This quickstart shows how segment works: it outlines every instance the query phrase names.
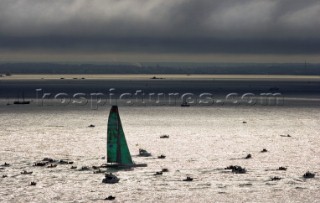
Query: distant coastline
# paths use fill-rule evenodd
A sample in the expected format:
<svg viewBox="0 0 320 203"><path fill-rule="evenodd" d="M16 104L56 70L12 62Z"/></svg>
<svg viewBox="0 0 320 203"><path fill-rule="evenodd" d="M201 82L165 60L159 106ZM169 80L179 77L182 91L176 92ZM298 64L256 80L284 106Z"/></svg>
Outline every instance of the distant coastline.
<svg viewBox="0 0 320 203"><path fill-rule="evenodd" d="M261 75L246 74L248 75L240 74L13 74L9 76L4 76L0 77L0 80L74 80L72 81L79 80L153 80L157 79L166 80L229 80L233 81L240 80L253 81L257 80L274 81L320 81L320 75Z"/></svg>
<svg viewBox="0 0 320 203"><path fill-rule="evenodd" d="M316 75L320 76L320 64L298 63L167 63L162 62L158 63L139 63L135 64L129 63L85 64L69 63L0 63L0 74L4 75L5 74L164 74L187 75L203 75L207 74L216 75L311 75L315 76Z"/></svg>

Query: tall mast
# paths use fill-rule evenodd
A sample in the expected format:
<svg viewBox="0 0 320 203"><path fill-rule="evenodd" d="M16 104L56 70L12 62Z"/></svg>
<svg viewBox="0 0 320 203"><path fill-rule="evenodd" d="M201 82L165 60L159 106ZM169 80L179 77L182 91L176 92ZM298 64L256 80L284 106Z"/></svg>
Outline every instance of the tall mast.
<svg viewBox="0 0 320 203"><path fill-rule="evenodd" d="M119 125L120 127L120 117L118 111L117 113L117 139L118 137L117 142L117 162L120 163L122 162L121 157L121 140L120 129Z"/></svg>

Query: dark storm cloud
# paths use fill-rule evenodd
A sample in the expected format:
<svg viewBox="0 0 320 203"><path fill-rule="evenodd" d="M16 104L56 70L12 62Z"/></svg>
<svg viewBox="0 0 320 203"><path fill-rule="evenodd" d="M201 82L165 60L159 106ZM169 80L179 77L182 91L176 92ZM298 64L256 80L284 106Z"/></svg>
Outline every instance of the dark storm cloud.
<svg viewBox="0 0 320 203"><path fill-rule="evenodd" d="M0 0L0 50L57 50L111 52L144 52L201 53L282 53L286 54L297 53L320 53L320 2L316 0L223 0L177 0L173 1L153 0L71 0L67 1L61 0Z"/></svg>

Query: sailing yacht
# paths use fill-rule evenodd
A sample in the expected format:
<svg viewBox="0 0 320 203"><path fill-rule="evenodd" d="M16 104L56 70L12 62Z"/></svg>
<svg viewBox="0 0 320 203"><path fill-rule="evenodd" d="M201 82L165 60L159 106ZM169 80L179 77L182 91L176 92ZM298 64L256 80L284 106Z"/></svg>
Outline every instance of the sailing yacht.
<svg viewBox="0 0 320 203"><path fill-rule="evenodd" d="M122 126L120 117L118 109L118 106L112 106L111 110L110 111L108 122L107 139L107 167L118 167L122 168L133 167L145 167L148 165L146 164L137 164L133 162L128 146L126 141L124 132Z"/></svg>

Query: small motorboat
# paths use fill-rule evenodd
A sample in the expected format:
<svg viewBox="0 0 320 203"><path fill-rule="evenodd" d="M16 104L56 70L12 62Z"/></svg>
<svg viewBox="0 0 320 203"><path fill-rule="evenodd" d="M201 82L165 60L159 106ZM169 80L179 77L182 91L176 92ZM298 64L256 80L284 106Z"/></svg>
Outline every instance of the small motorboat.
<svg viewBox="0 0 320 203"><path fill-rule="evenodd" d="M103 170L102 170L99 168L98 170L94 170L93 173L96 174L105 173L107 171Z"/></svg>
<svg viewBox="0 0 320 203"><path fill-rule="evenodd" d="M150 155L152 154L148 152L144 149L139 149L139 156L146 157L152 156Z"/></svg>
<svg viewBox="0 0 320 203"><path fill-rule="evenodd" d="M42 162L36 162L35 161L34 166L37 166L42 167L47 165L48 163L49 162L44 162L40 161Z"/></svg>
<svg viewBox="0 0 320 203"><path fill-rule="evenodd" d="M166 168L164 168L160 171L164 172L168 172L170 171Z"/></svg>
<svg viewBox="0 0 320 203"><path fill-rule="evenodd" d="M59 164L73 164L75 162L71 161L65 160L61 160L60 159Z"/></svg>
<svg viewBox="0 0 320 203"><path fill-rule="evenodd" d="M30 175L34 172L31 171L29 172L25 170L21 172L21 174L26 175Z"/></svg>
<svg viewBox="0 0 320 203"><path fill-rule="evenodd" d="M87 166L83 166L78 170L81 171L89 171L91 169Z"/></svg>
<svg viewBox="0 0 320 203"><path fill-rule="evenodd" d="M190 103L189 105L187 101L183 101L185 102L182 102L181 107L190 107Z"/></svg>
<svg viewBox="0 0 320 203"><path fill-rule="evenodd" d="M242 174L247 172L248 171L244 168L240 166L235 165L235 166L232 165L225 168L226 169L228 170L231 169L233 173Z"/></svg>
<svg viewBox="0 0 320 203"><path fill-rule="evenodd" d="M57 161L51 158L45 158L41 161L45 162L54 163L52 162L57 162Z"/></svg>
<svg viewBox="0 0 320 203"><path fill-rule="evenodd" d="M268 152L268 150L264 148L261 152L262 153Z"/></svg>
<svg viewBox="0 0 320 203"><path fill-rule="evenodd" d="M30 101L14 101L13 105L14 104L17 105L21 105L30 104Z"/></svg>
<svg viewBox="0 0 320 203"><path fill-rule="evenodd" d="M164 173L161 171L157 172L153 175L159 176L157 175L162 175Z"/></svg>
<svg viewBox="0 0 320 203"><path fill-rule="evenodd" d="M111 184L118 183L120 179L116 176L111 173L107 174L105 174L105 178L102 180L102 184L103 183Z"/></svg>
<svg viewBox="0 0 320 203"><path fill-rule="evenodd" d="M315 173L312 173L308 171L309 172L306 172L303 176L303 178L307 178L305 179L310 178L314 178L315 177Z"/></svg>
<svg viewBox="0 0 320 203"><path fill-rule="evenodd" d="M157 157L160 159L165 159L167 157L165 155L161 155Z"/></svg>
<svg viewBox="0 0 320 203"><path fill-rule="evenodd" d="M19 96L17 101L16 99L13 103L13 104L18 105L23 105L30 104L30 101L26 101L24 98L24 93L22 93L22 100L21 102Z"/></svg>
<svg viewBox="0 0 320 203"><path fill-rule="evenodd" d="M279 136L284 137L291 137L291 135L290 134L284 135L283 134Z"/></svg>
<svg viewBox="0 0 320 203"><path fill-rule="evenodd" d="M169 135L161 135L160 138L162 139L169 138Z"/></svg>
<svg viewBox="0 0 320 203"><path fill-rule="evenodd" d="M111 195L106 198L103 200L114 200L115 198L115 197Z"/></svg>
<svg viewBox="0 0 320 203"><path fill-rule="evenodd" d="M48 168L53 168L57 167L57 164L51 164L46 167Z"/></svg>
<svg viewBox="0 0 320 203"><path fill-rule="evenodd" d="M274 176L273 178L272 176L270 180L273 181L277 181L283 179L277 176Z"/></svg>
<svg viewBox="0 0 320 203"><path fill-rule="evenodd" d="M285 167L279 167L278 170L285 171L288 169Z"/></svg>
<svg viewBox="0 0 320 203"><path fill-rule="evenodd" d="M10 164L6 162L2 165L0 166L2 167L10 167Z"/></svg>
<svg viewBox="0 0 320 203"><path fill-rule="evenodd" d="M193 178L192 178L188 176L185 180L184 178L183 181L185 181L189 182L193 181Z"/></svg>

